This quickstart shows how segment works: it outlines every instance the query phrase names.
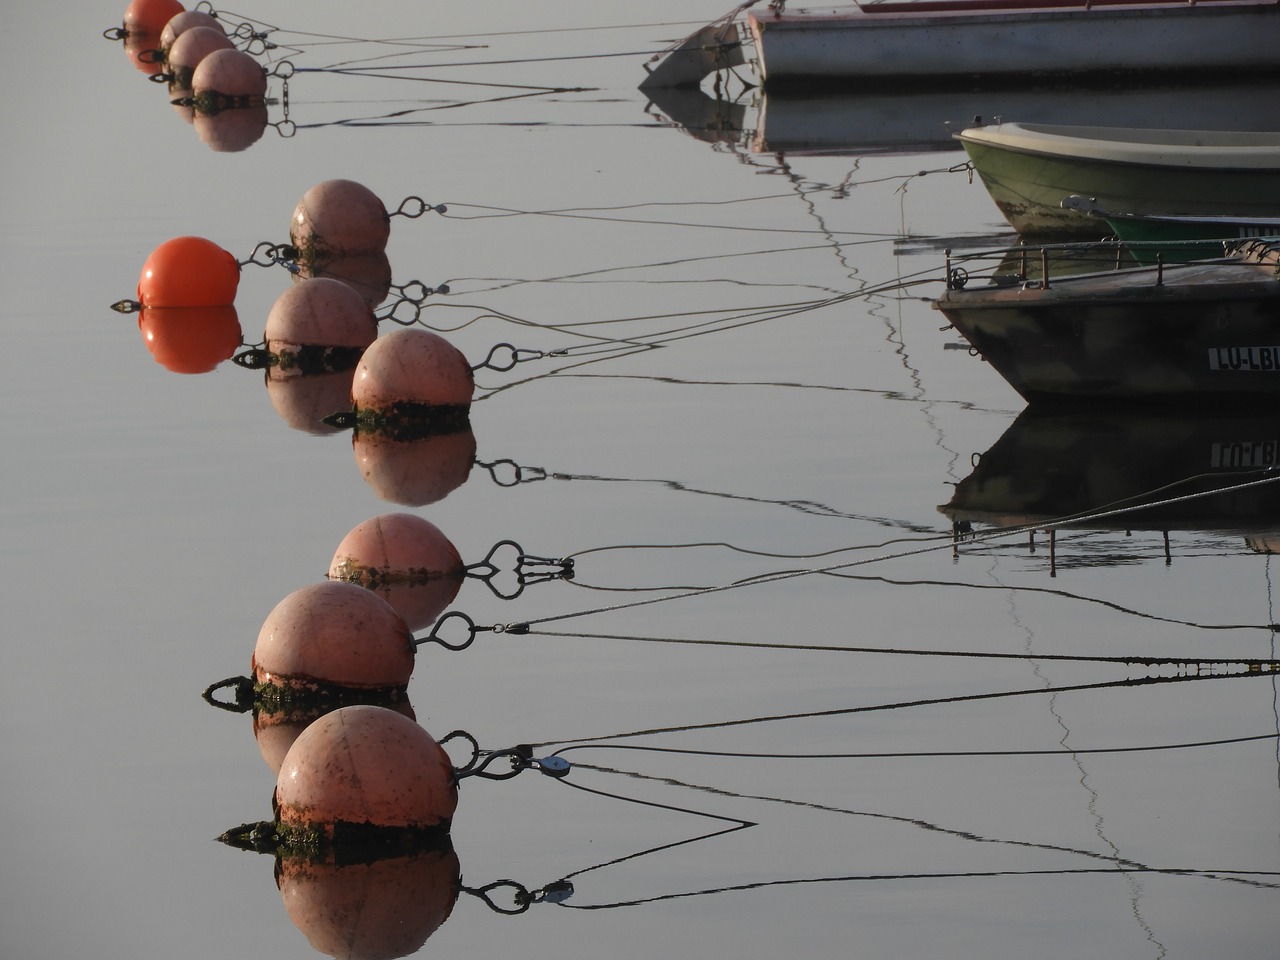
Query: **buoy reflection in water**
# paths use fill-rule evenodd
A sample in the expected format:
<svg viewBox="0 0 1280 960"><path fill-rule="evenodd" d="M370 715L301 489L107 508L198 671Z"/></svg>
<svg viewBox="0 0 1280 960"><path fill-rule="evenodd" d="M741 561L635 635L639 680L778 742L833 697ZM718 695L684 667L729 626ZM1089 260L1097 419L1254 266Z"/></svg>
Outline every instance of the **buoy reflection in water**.
<svg viewBox="0 0 1280 960"><path fill-rule="evenodd" d="M139 329L144 343L157 362L173 372L188 374L206 373L231 357L242 342L242 332L235 307L230 304L212 306L188 307L144 307L139 313Z"/></svg>
<svg viewBox="0 0 1280 960"><path fill-rule="evenodd" d="M416 440L397 440L356 429L353 438L353 450L357 464L365 481L381 500L405 506L422 506L442 500L467 480L475 460L476 444L474 434L470 429Z"/></svg>
<svg viewBox="0 0 1280 960"><path fill-rule="evenodd" d="M459 894L461 875L458 857L450 844L441 849L402 857L381 858L365 863L338 863L332 856L320 862L302 858L283 858L277 869L277 883L287 914L315 950L339 960L390 960L416 953L449 917Z"/></svg>

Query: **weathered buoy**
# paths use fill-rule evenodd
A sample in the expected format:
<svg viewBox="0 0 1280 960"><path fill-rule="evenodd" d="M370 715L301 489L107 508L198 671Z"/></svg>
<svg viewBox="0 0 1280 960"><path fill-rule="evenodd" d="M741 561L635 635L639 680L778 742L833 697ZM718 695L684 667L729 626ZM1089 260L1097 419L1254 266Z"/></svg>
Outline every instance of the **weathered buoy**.
<svg viewBox="0 0 1280 960"><path fill-rule="evenodd" d="M133 0L126 9L120 30L112 32L112 38L122 38L125 51L133 65L145 74L156 75L164 70L163 57L158 54L161 35L167 22L185 10L179 0Z"/></svg>
<svg viewBox="0 0 1280 960"><path fill-rule="evenodd" d="M416 507L438 502L467 481L475 460L476 444L474 433L469 429L458 432L409 441L394 440L377 434L365 433L357 429L353 436L353 450L357 464L365 481L379 498L390 503Z"/></svg>
<svg viewBox="0 0 1280 960"><path fill-rule="evenodd" d="M214 306L190 307L145 307L140 311L138 322L143 342L159 364L176 373L195 374L208 372L231 357L242 341L242 332L235 306L228 304Z"/></svg>
<svg viewBox="0 0 1280 960"><path fill-rule="evenodd" d="M328 278L338 280L350 286L373 308L382 303L389 294L392 282L392 273L389 258L384 250L372 253L344 255L320 259L300 257L297 262L298 270L294 277L298 283L311 278Z"/></svg>
<svg viewBox="0 0 1280 960"><path fill-rule="evenodd" d="M462 353L441 336L420 328L399 329L378 338L365 352L357 366L352 387L352 403L357 429L399 440L410 440L457 432L469 427L469 410L474 390L474 374Z"/></svg>
<svg viewBox="0 0 1280 960"><path fill-rule="evenodd" d="M281 378L353 369L364 351L377 338L377 322L370 307L353 288L335 279L317 278L290 286L276 301L268 314L264 336L267 350L277 359L269 374Z"/></svg>
<svg viewBox="0 0 1280 960"><path fill-rule="evenodd" d="M218 50L233 49L234 44L219 27L215 29L207 26L195 26L184 31L175 38L165 52L165 61L171 78L169 82L170 94L176 97L189 97L194 95L193 78L195 69L207 56ZM196 15L194 11L179 15L183 17Z"/></svg>
<svg viewBox="0 0 1280 960"><path fill-rule="evenodd" d="M374 517L356 526L341 541L330 563L328 577L333 580L355 583L383 597L405 620L411 630L416 631L429 627L456 597L465 574L465 566L457 549L437 526L423 518L407 513L391 513Z"/></svg>
<svg viewBox="0 0 1280 960"><path fill-rule="evenodd" d="M186 307L227 305L234 301L240 275L240 266L231 254L207 239L191 236L172 238L153 250L142 268L137 291L139 301L143 307Z"/></svg>
<svg viewBox="0 0 1280 960"><path fill-rule="evenodd" d="M382 858L369 863L337 863L333 857L321 861L291 856L281 860L276 880L287 914L317 952L341 960L390 960L416 954L449 917L461 889L460 862L450 843L440 849L410 856Z"/></svg>
<svg viewBox="0 0 1280 960"><path fill-rule="evenodd" d="M332 706L313 705L305 709L301 708L282 711L270 711L259 709L253 710L253 732L262 757L274 775L278 775L288 751L301 733L318 718L340 706L336 704ZM411 720L416 720L416 715L407 695L395 702L379 704L400 713Z"/></svg>
<svg viewBox="0 0 1280 960"><path fill-rule="evenodd" d="M307 190L295 208L290 228L291 243L298 249L302 260L313 261L348 255L364 255L382 252L388 240L390 231L389 215L382 201L368 188L354 181L342 179L335 179L321 182Z"/></svg>
<svg viewBox="0 0 1280 960"><path fill-rule="evenodd" d="M192 78L193 97L198 113L215 114L227 109L261 105L267 89L267 77L261 66L247 53L235 48L216 50L204 57L194 71Z"/></svg>
<svg viewBox="0 0 1280 960"><path fill-rule="evenodd" d="M404 621L382 598L353 584L325 581L295 590L274 607L261 628L251 662L253 681L302 692L328 687L404 689L414 669L413 637Z"/></svg>
<svg viewBox="0 0 1280 960"><path fill-rule="evenodd" d="M215 17L208 13L196 10L185 10L169 18L160 33L160 50L167 55L179 37L184 33L195 28L211 29L225 36L225 32L221 24Z"/></svg>
<svg viewBox="0 0 1280 960"><path fill-rule="evenodd" d="M340 840L347 826L358 829L448 832L458 802L454 770L445 751L422 727L397 712L377 706L348 706L324 715L305 729L288 751L278 776L275 797L278 822L287 830L318 833L322 839Z"/></svg>

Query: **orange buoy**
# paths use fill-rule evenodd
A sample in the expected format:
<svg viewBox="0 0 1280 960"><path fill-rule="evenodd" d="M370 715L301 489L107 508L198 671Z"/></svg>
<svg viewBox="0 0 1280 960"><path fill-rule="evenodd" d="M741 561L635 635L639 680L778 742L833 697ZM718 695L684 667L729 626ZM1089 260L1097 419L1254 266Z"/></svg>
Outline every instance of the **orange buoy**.
<svg viewBox="0 0 1280 960"><path fill-rule="evenodd" d="M259 709L253 710L253 732L261 754L273 774L278 775L288 751L301 733L317 719L340 705L325 707L316 705L309 708L283 711L270 711ZM412 720L416 720L416 715L406 695L395 701L382 704Z"/></svg>
<svg viewBox="0 0 1280 960"><path fill-rule="evenodd" d="M188 97L193 95L193 77L195 68L210 54L218 50L235 48L233 42L225 34L220 27L194 26L178 35L165 50L165 59L171 79L169 84L171 95ZM194 11L179 16L183 17L197 15Z"/></svg>
<svg viewBox="0 0 1280 960"><path fill-rule="evenodd" d="M394 331L376 340L365 353L356 371L352 398L357 410L384 411L406 404L469 406L474 390L474 375L464 355L443 337L421 328L407 328Z"/></svg>
<svg viewBox="0 0 1280 960"><path fill-rule="evenodd" d="M328 278L338 280L352 287L373 308L382 303L389 294L392 281L391 265L385 250L371 253L334 256L322 259L300 258L297 263L299 270L294 276L297 283L312 278Z"/></svg>
<svg viewBox="0 0 1280 960"><path fill-rule="evenodd" d="M174 17L183 12L185 8L178 0L133 0L126 9L123 19L123 28L126 33L149 33L159 37L167 23Z"/></svg>
<svg viewBox="0 0 1280 960"><path fill-rule="evenodd" d="M414 831L435 830L447 832L457 806L457 787L453 768L445 751L420 725L398 713L380 706L347 706L322 716L304 730L287 753L278 776L275 795L278 822L283 826L335 836L335 828L343 824Z"/></svg>
<svg viewBox="0 0 1280 960"><path fill-rule="evenodd" d="M370 307L353 288L335 279L317 278L292 285L278 298L268 314L264 337L267 350L277 358L272 374L279 378L354 368L360 355L377 337L377 322Z"/></svg>
<svg viewBox="0 0 1280 960"><path fill-rule="evenodd" d="M167 55L178 38L184 33L195 28L212 29L225 37L225 32L220 22L211 14L196 10L185 10L169 18L160 33L160 49Z"/></svg>
<svg viewBox="0 0 1280 960"><path fill-rule="evenodd" d="M145 307L140 311L138 325L145 345L159 364L176 373L193 374L209 372L222 362L230 358L242 341L242 333L235 306L228 304L214 306L188 307Z"/></svg>
<svg viewBox="0 0 1280 960"><path fill-rule="evenodd" d="M192 88L198 111L213 114L229 108L260 105L268 87L266 73L254 58L240 50L232 48L213 51L203 58L194 71L192 78Z"/></svg>
<svg viewBox="0 0 1280 960"><path fill-rule="evenodd" d="M374 433L365 433L357 429L353 436L353 452L363 478L377 496L385 501L406 506L422 506L440 501L467 480L475 460L476 444L474 433L469 429L455 433L439 435L411 441L399 441Z"/></svg>
<svg viewBox="0 0 1280 960"><path fill-rule="evenodd" d="M465 566L456 548L434 524L413 514L391 513L371 518L354 527L340 543L331 561L328 573L329 579L357 583L384 598L405 620L411 630L417 631L431 625L455 598L465 575Z"/></svg>
<svg viewBox="0 0 1280 960"><path fill-rule="evenodd" d="M298 689L334 686L362 689L402 688L408 684L414 665L413 637L404 620L381 598L355 584L325 581L302 588L288 595L271 611L260 631L250 665L254 682Z"/></svg>
<svg viewBox="0 0 1280 960"><path fill-rule="evenodd" d="M383 252L389 237L390 229L389 215L381 200L368 188L354 181L341 179L323 181L307 190L295 208L290 229L291 242L299 251L301 260L316 260L348 255L363 255Z"/></svg>
<svg viewBox="0 0 1280 960"><path fill-rule="evenodd" d="M303 857L282 858L276 880L287 914L317 952L342 960L389 960L416 954L450 915L461 888L460 862L450 843L440 849L408 856L380 858L368 863L338 863L331 857L322 861Z"/></svg>
<svg viewBox="0 0 1280 960"><path fill-rule="evenodd" d="M240 268L234 257L227 251L206 239L192 236L183 236L166 241L152 252L143 266L138 286L138 299L143 307L186 307L227 305L234 301L240 275Z"/></svg>
<svg viewBox="0 0 1280 960"><path fill-rule="evenodd" d="M163 29L169 20L183 12L184 8L178 0L133 0L126 9L120 30L112 32L111 39L122 38L125 51L134 66L145 74L156 75L164 70L164 60L159 51Z"/></svg>

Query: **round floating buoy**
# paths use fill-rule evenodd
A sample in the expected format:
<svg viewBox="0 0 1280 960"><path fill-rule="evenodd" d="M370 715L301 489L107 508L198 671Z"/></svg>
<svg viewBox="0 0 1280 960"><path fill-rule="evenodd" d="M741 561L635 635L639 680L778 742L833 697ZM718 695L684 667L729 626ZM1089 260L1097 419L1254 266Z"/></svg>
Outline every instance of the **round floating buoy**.
<svg viewBox="0 0 1280 960"><path fill-rule="evenodd" d="M311 278L326 278L338 280L352 287L372 309L383 302L389 293L392 281L391 265L385 250L372 253L336 256L320 259L300 257L297 263L299 270L294 276L295 281L302 282Z"/></svg>
<svg viewBox="0 0 1280 960"><path fill-rule="evenodd" d="M382 598L354 584L326 581L295 590L274 608L262 626L251 661L251 672L256 683L306 690L328 685L362 689L406 687L414 668L413 638L404 620Z"/></svg>
<svg viewBox="0 0 1280 960"><path fill-rule="evenodd" d="M220 22L211 14L195 10L185 10L170 18L160 32L160 50L167 55L179 37L194 28L211 29L225 37L225 32Z"/></svg>
<svg viewBox="0 0 1280 960"><path fill-rule="evenodd" d="M469 406L474 392L474 375L464 355L441 336L419 327L394 331L376 340L365 353L356 371L352 399L357 411L386 411L404 405L429 405Z"/></svg>
<svg viewBox="0 0 1280 960"><path fill-rule="evenodd" d="M242 341L242 332L235 307L229 304L214 306L192 307L145 307L140 311L138 323L144 343L157 362L173 372L188 374L204 373L213 370L217 365L230 358Z"/></svg>
<svg viewBox="0 0 1280 960"><path fill-rule="evenodd" d="M348 706L322 716L300 734L286 756L278 776L275 797L278 822L283 826L337 837L339 824L417 831L447 831L457 806L457 790L454 771L445 751L421 726L393 710L374 706Z"/></svg>
<svg viewBox="0 0 1280 960"><path fill-rule="evenodd" d="M335 706L325 708L317 707L306 710L278 711L273 712L255 709L253 713L253 732L261 754L273 774L278 775L288 751L304 730L320 717L339 707ZM416 715L406 695L401 700L385 705L412 720L416 720Z"/></svg>
<svg viewBox="0 0 1280 960"><path fill-rule="evenodd" d="M234 48L234 44L221 29L204 26L195 26L179 34L164 53L170 79L170 93L176 96L189 97L193 95L193 77L195 68L209 55L218 50ZM188 16L194 13L180 15Z"/></svg>
<svg viewBox="0 0 1280 960"><path fill-rule="evenodd" d="M461 886L460 863L450 844L441 849L406 857L388 857L368 863L342 864L299 857L283 858L276 879L287 914L315 950L339 960L391 960L417 953L450 915Z"/></svg>
<svg viewBox="0 0 1280 960"><path fill-rule="evenodd" d="M366 482L377 496L385 501L406 506L421 506L437 502L467 481L475 460L476 444L474 434L470 429L456 433L440 435L412 441L399 441L357 430L353 437L353 450L357 464Z"/></svg>
<svg viewBox="0 0 1280 960"><path fill-rule="evenodd" d="M368 188L352 180L334 179L315 185L304 194L294 211L290 229L291 244L299 249L302 260L318 260L340 256L373 254L384 251L390 232L389 215L381 200Z"/></svg>
<svg viewBox="0 0 1280 960"><path fill-rule="evenodd" d="M267 90L267 77L261 66L248 54L235 48L216 50L204 57L194 71L192 78L193 95L199 112L214 114L233 107L259 106Z"/></svg>
<svg viewBox="0 0 1280 960"><path fill-rule="evenodd" d="M293 285L278 298L268 314L264 336L267 350L278 359L268 374L277 378L353 369L360 356L377 337L377 322L370 307L354 289L338 280L317 278Z"/></svg>
<svg viewBox="0 0 1280 960"><path fill-rule="evenodd" d="M177 0L133 0L126 9L123 19L123 29L127 34L148 33L159 37L167 23L176 16L184 12L184 6Z"/></svg>
<svg viewBox="0 0 1280 960"><path fill-rule="evenodd" d="M456 548L433 523L407 512L375 516L353 528L340 543L331 561L327 576L333 580L356 583L380 595L405 619L411 630L420 630L432 624L457 595L465 572L465 566Z"/></svg>
<svg viewBox="0 0 1280 960"><path fill-rule="evenodd" d="M152 252L143 266L137 290L139 302L145 307L186 307L227 305L234 301L240 275L240 266L228 251L201 237L185 236L166 241Z"/></svg>
<svg viewBox="0 0 1280 960"><path fill-rule="evenodd" d="M124 48L134 66L145 74L158 75L164 68L163 57L158 54L161 35L167 22L175 16L183 12L184 8L178 0L133 0L126 9L120 29L116 35L123 40Z"/></svg>

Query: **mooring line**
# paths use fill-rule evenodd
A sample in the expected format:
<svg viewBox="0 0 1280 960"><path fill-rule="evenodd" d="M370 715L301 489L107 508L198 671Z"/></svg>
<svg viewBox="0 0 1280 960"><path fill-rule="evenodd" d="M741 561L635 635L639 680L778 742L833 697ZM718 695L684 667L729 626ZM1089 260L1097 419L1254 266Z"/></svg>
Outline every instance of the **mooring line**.
<svg viewBox="0 0 1280 960"><path fill-rule="evenodd" d="M1058 756L1081 754L1118 754L1171 751L1204 747L1236 745L1280 739L1280 732L1223 739L1164 744L1118 747L1034 749L1011 750L948 750L845 753L803 753L745 752L609 743L576 743L557 750L554 755L559 756L572 751L591 750L614 750L735 759L792 760L883 759L896 759ZM581 763L574 763L575 768L591 767Z"/></svg>
<svg viewBox="0 0 1280 960"><path fill-rule="evenodd" d="M699 597L746 587L779 582L817 574L824 574L890 560L898 560L954 548L954 539L874 557L856 559L823 567L794 570L748 580L695 589L658 597L651 597L567 613L555 614L504 625L505 632L527 633L536 625L694 597ZM1280 481L1280 472L1260 479L1170 498L1137 506L1119 507L1091 513L1074 514L1055 520L1030 523L974 536L968 543L981 545L997 539L1024 534L1031 531L1060 526L1082 524L1229 492L1236 492Z"/></svg>

